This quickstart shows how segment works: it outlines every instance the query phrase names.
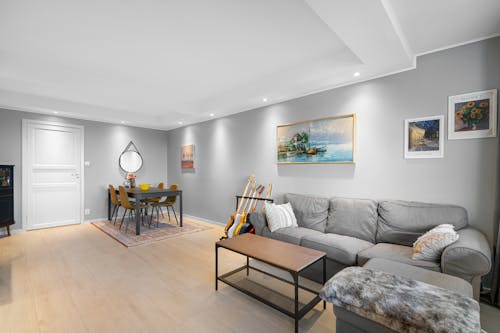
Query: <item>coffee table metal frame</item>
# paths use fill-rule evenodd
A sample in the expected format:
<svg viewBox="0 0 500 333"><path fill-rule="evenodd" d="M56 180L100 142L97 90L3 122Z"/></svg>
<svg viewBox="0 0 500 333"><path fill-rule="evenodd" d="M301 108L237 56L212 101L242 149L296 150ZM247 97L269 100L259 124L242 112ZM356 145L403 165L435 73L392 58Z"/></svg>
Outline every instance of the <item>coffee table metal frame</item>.
<svg viewBox="0 0 500 333"><path fill-rule="evenodd" d="M323 286L326 282L326 254L311 263L298 271L292 270L288 268L280 266L252 256L251 254L242 252L227 248L217 242L215 243L215 290L218 291L218 280L273 308L294 319L295 323L295 333L298 333L298 323L301 318L318 304L321 300L318 294L318 291L299 285L299 277L301 272L307 268L321 260L323 263ZM248 277L250 269L254 270L277 279L283 282L290 284L294 286L294 313L246 289L242 288L228 280L227 278L245 269ZM246 256L246 265L237 268L229 272L223 274L219 276L218 273L218 251L220 247L233 252ZM293 283L287 280L265 271L249 265L249 259L251 258L260 261L272 266L286 271L290 273L293 279ZM298 294L299 288L317 295L307 304L305 304L299 311L299 296ZM323 309L326 309L326 302L323 300Z"/></svg>

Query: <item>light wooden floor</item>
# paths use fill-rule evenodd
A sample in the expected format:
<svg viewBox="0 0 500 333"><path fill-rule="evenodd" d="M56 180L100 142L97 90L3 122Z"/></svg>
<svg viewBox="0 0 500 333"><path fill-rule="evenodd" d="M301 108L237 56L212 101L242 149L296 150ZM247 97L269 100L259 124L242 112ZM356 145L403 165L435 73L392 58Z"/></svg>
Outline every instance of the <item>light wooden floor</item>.
<svg viewBox="0 0 500 333"><path fill-rule="evenodd" d="M86 224L20 233L0 240L0 332L207 332L293 332L293 320L278 312L221 283L217 293L214 289L214 243L222 233L222 228L214 225L211 230L169 239L151 245L127 249L91 225ZM329 303L325 311L320 304L300 322L301 332L335 332L335 319ZM243 257L223 251L220 260L222 272L245 263Z"/></svg>

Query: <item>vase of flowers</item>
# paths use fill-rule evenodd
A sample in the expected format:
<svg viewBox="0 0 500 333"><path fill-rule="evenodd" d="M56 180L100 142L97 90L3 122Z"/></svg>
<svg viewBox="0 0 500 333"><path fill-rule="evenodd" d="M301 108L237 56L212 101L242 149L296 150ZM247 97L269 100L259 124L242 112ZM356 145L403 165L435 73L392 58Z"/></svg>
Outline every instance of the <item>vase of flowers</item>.
<svg viewBox="0 0 500 333"><path fill-rule="evenodd" d="M135 188L136 186L135 182L136 176L132 173L128 173L127 175L127 179L129 184L131 188Z"/></svg>
<svg viewBox="0 0 500 333"><path fill-rule="evenodd" d="M484 129L481 127L487 126L488 122L489 110L489 104L488 100L481 100L479 101L471 101L457 105L455 113L456 118L462 122L462 128L457 129L461 131L471 130L475 130Z"/></svg>

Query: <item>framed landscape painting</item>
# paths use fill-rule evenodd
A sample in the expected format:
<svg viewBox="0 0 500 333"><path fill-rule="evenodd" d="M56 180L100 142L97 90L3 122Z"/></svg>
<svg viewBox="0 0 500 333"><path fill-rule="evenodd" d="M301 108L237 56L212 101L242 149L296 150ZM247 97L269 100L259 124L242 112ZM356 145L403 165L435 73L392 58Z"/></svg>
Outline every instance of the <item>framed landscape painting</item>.
<svg viewBox="0 0 500 333"><path fill-rule="evenodd" d="M497 127L497 89L482 91L449 97L448 115L448 139L462 139L479 138L496 137Z"/></svg>
<svg viewBox="0 0 500 333"><path fill-rule="evenodd" d="M194 169L194 144L189 144L191 145L185 145L181 147L181 169Z"/></svg>
<svg viewBox="0 0 500 333"><path fill-rule="evenodd" d="M444 116L431 116L433 117L428 117L409 119L405 119L405 146L404 148L405 158L439 158L443 157L444 139Z"/></svg>
<svg viewBox="0 0 500 333"><path fill-rule="evenodd" d="M354 113L348 115L318 119L277 126L277 164L305 163L354 163L355 137L355 126L356 118Z"/></svg>

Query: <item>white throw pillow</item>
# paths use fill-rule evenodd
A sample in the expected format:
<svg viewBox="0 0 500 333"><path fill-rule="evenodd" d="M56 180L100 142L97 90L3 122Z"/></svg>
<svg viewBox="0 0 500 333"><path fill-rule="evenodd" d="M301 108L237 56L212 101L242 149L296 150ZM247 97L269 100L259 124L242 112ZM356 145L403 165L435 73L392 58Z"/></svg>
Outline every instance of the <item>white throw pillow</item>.
<svg viewBox="0 0 500 333"><path fill-rule="evenodd" d="M435 227L418 238L413 245L413 254L412 258L416 260L439 261L444 248L458 240L459 236L455 230L453 225L447 224L443 224Z"/></svg>
<svg viewBox="0 0 500 333"><path fill-rule="evenodd" d="M278 229L288 227L298 227L297 221L290 203L280 205L265 203L265 210L267 218L268 226L271 232L273 232Z"/></svg>

